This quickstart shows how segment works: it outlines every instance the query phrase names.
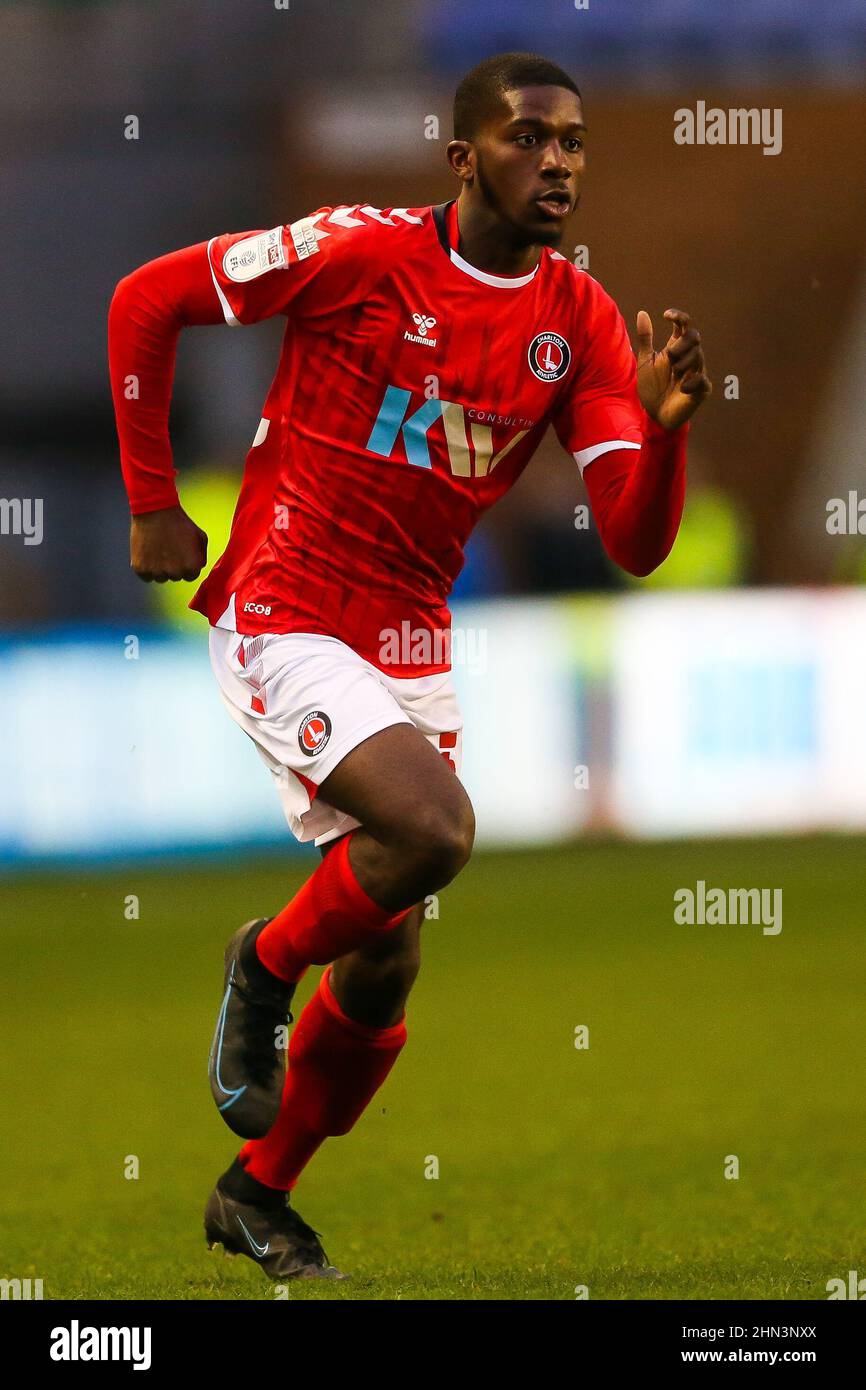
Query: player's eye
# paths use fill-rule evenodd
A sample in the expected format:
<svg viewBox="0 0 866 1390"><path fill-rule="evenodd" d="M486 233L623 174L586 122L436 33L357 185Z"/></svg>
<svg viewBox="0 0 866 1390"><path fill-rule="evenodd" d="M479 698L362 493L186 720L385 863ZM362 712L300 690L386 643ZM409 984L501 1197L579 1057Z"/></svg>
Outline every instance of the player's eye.
<svg viewBox="0 0 866 1390"><path fill-rule="evenodd" d="M516 139L516 143L521 144L521 148L531 148L536 138L533 134L528 132L517 136ZM520 143L522 142L530 142L528 143Z"/></svg>
<svg viewBox="0 0 866 1390"><path fill-rule="evenodd" d="M579 137L572 137L567 139L564 143L569 152L573 153L583 148L583 140Z"/></svg>

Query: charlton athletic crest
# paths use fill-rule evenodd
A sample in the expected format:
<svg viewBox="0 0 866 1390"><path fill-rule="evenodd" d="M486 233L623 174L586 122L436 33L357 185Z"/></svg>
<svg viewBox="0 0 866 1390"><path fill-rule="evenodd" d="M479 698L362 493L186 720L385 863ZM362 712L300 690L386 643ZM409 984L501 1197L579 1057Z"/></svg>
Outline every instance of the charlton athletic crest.
<svg viewBox="0 0 866 1390"><path fill-rule="evenodd" d="M560 379L567 372L571 359L571 350L565 339L555 332L546 332L538 335L531 342L528 352L528 360L531 370L541 381L552 381Z"/></svg>
<svg viewBox="0 0 866 1390"><path fill-rule="evenodd" d="M313 711L305 716L300 725L298 736L298 741L302 753L309 757L319 754L326 746L330 738L332 727L329 717L323 711Z"/></svg>

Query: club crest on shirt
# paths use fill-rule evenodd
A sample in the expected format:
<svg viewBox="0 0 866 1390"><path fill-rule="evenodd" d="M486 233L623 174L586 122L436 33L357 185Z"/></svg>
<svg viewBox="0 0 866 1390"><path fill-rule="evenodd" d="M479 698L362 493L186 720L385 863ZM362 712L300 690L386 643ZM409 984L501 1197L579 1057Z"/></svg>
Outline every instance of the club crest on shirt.
<svg viewBox="0 0 866 1390"><path fill-rule="evenodd" d="M332 728L330 719L324 712L317 710L307 714L302 720L299 728L298 737L299 746L303 754L309 757L319 754L325 747L330 739Z"/></svg>
<svg viewBox="0 0 866 1390"><path fill-rule="evenodd" d="M560 379L567 372L571 359L571 351L566 339L554 332L545 332L535 336L529 346L528 353L529 366L536 377L543 381L552 381Z"/></svg>

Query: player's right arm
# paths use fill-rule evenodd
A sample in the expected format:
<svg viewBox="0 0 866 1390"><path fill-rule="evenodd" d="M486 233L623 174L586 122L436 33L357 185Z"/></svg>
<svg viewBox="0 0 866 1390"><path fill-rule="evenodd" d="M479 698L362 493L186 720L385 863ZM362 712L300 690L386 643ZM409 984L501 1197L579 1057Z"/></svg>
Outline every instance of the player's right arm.
<svg viewBox="0 0 866 1390"><path fill-rule="evenodd" d="M283 313L320 320L361 296L376 263L370 251L377 224L349 209L323 210L290 226L221 236L149 261L118 284L109 313L109 363L122 469L132 515L130 544L131 568L144 580L194 579L206 562L207 537L183 511L178 497L169 431L169 416L177 341L181 329L190 325L248 324Z"/></svg>
<svg viewBox="0 0 866 1390"><path fill-rule="evenodd" d="M192 324L217 324L223 317L210 272L206 242L149 262L119 282L109 310L108 336L110 373L123 476L131 510L130 563L135 573L145 581L195 579L207 560L207 536L181 508L174 480L175 473L168 426L177 340L182 327Z"/></svg>

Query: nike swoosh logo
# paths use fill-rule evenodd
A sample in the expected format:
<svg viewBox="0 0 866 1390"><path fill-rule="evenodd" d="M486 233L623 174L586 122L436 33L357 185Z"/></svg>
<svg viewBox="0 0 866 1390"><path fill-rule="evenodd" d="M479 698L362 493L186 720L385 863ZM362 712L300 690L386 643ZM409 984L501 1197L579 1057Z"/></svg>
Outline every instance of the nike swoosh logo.
<svg viewBox="0 0 866 1390"><path fill-rule="evenodd" d="M213 1073L213 1078L218 1088L228 1099L218 1106L220 1112L230 1108L247 1089L246 1085L236 1089L227 1088L221 1079L220 1070L222 1046L229 1000L234 981L235 963L233 962L225 995L223 1000L211 1049L211 1061Z"/></svg>
<svg viewBox="0 0 866 1390"><path fill-rule="evenodd" d="M269 1241L263 1246L258 1245L250 1233L240 1216L236 1214L236 1219L244 1232L251 1247L255 1254L261 1257L265 1256L268 1252L269 1248Z"/></svg>

